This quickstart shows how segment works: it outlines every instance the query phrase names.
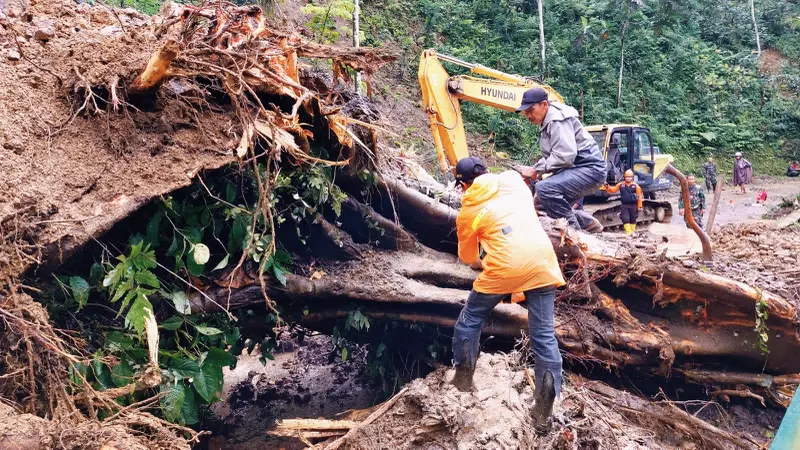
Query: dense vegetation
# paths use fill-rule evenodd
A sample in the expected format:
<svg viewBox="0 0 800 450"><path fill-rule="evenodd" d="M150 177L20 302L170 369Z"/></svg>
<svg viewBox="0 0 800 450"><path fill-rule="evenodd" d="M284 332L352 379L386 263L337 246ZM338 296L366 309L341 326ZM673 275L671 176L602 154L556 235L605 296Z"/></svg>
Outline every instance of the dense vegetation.
<svg viewBox="0 0 800 450"><path fill-rule="evenodd" d="M570 104L583 113L585 123L635 122L651 128L658 146L676 155L679 165L692 169L710 152L727 161L734 151L743 151L763 171L780 172L785 170L785 160L800 158L800 4L787 0L757 0L755 7L763 50L760 58L756 53L756 40L748 2L725 0L644 1L640 0L572 0L557 2L545 1L543 21L547 48L544 81L558 90ZM417 57L424 48L435 48L441 52L513 73L542 77L537 2L518 0L382 0L366 2L362 22L368 45L387 44L402 48L405 83L415 85ZM520 117L472 104L463 105L469 129L484 134L495 133L497 150L506 150L518 157L525 156L535 141L535 131ZM622 71L622 96L616 98L623 38L625 56ZM460 73L459 68L448 66L452 73Z"/></svg>

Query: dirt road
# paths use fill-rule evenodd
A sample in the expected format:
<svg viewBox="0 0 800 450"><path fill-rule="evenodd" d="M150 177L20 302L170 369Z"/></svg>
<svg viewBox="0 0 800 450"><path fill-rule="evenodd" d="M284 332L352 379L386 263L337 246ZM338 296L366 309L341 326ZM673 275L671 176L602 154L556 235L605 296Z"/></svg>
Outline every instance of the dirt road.
<svg viewBox="0 0 800 450"><path fill-rule="evenodd" d="M728 184L724 185L715 221L715 227L731 223L741 223L762 220L763 215L781 203L782 198L796 197L800 192L800 179L784 177L758 177L748 187L748 191L745 195L738 194L739 189ZM679 189L671 189L667 195L675 212L672 219L672 224L683 225L683 219L677 212ZM768 198L765 204L756 204L756 195L763 189L767 190ZM714 198L713 194L707 194L706 201L706 216L703 221L705 226Z"/></svg>

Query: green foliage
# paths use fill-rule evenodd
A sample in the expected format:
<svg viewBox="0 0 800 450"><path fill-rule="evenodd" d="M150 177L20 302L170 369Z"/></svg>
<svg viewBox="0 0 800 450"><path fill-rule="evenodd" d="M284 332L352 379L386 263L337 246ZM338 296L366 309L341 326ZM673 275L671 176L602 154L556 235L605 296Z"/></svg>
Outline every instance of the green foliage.
<svg viewBox="0 0 800 450"><path fill-rule="evenodd" d="M650 128L659 148L676 156L680 168L693 170L707 153L713 152L720 160L742 150L760 173L781 173L785 168L785 159L800 154L800 95L797 62L800 58L800 29L791 28L800 11L798 4L783 0L762 0L755 4L763 46L776 51L761 58L785 58L778 75L762 75L754 53L755 43L748 2L695 0L681 3L580 0L544 4L544 24L547 48L547 81L582 113L584 124L635 122ZM382 43L412 40L415 44L403 46L403 73L415 74L420 52L427 47L510 73L540 75L537 3L518 0L399 0L383 0L365 6L363 22L375 26L365 26L368 42ZM467 130L493 137L496 150L510 153L516 159L529 159L538 130L513 114L465 102L461 103ZM617 84L623 28L626 30L621 107L617 107ZM445 64L451 74L465 73L463 68Z"/></svg>
<svg viewBox="0 0 800 450"><path fill-rule="evenodd" d="M327 4L321 3L317 0L307 4L300 10L311 17L306 26L312 31L319 42L328 43L335 43L342 37L340 30L347 35L352 35L353 29L347 26L337 26L336 19L349 23L353 20L354 4L353 0L328 0Z"/></svg>
<svg viewBox="0 0 800 450"><path fill-rule="evenodd" d="M151 270L157 267L155 252L147 245L140 241L132 246L129 254L116 256L119 263L109 270L102 282L102 287L109 294L111 304L123 300L118 310L120 315L127 310L125 317L125 327L134 329L139 337L144 331L145 318L153 313L153 306L147 297L159 291L160 284L156 276Z"/></svg>

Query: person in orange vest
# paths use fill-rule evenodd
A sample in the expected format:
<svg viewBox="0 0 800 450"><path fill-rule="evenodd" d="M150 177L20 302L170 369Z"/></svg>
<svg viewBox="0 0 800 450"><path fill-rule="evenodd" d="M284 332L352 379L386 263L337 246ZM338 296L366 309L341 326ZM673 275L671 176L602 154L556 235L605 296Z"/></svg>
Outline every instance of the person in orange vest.
<svg viewBox="0 0 800 450"><path fill-rule="evenodd" d="M554 329L554 305L556 288L564 285L565 281L550 240L542 227L533 205L532 193L519 173L512 171L495 174L488 173L485 165L479 158L470 157L459 160L456 167L456 179L463 189L462 206L456 220L458 239L458 256L463 262L475 266L479 263L483 270L478 276L454 327L453 354L456 372L451 383L461 391L473 390L473 377L480 347L481 328L494 307L501 302L525 300L528 311L530 342L534 356L536 385L535 400L532 414L537 431L548 430L554 401L560 393L562 378L562 361Z"/></svg>
<svg viewBox="0 0 800 450"><path fill-rule="evenodd" d="M635 232L638 215L643 208L642 197L642 191L639 185L634 182L634 173L629 169L624 174L624 180L615 186L605 185L606 192L610 194L620 193L621 203L621 208L620 217L622 221L625 234L630 235Z"/></svg>

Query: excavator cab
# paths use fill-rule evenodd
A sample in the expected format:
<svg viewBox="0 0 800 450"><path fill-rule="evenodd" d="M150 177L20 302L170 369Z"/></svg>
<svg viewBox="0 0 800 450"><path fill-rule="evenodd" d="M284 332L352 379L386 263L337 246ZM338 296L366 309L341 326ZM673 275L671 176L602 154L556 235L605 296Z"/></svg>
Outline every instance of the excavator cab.
<svg viewBox="0 0 800 450"><path fill-rule="evenodd" d="M614 124L612 125L598 125L586 127L602 150L607 166L607 183L612 184L622 181L622 175L626 170L630 169L634 172L635 180L646 193L669 189L669 182L664 183L657 179L672 159L670 155L660 155L655 151L652 138L649 129L635 125ZM599 191L593 196L607 197L604 191Z"/></svg>

